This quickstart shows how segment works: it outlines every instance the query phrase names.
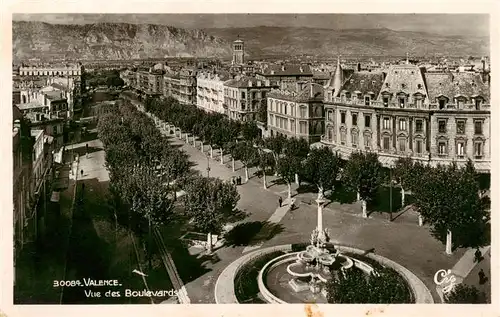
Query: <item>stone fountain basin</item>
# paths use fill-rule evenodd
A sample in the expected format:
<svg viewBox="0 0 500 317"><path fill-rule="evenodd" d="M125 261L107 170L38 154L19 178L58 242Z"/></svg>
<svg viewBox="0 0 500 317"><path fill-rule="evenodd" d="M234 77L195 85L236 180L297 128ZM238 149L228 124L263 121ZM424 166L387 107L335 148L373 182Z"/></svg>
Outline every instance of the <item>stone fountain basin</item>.
<svg viewBox="0 0 500 317"><path fill-rule="evenodd" d="M298 262L300 263L293 263L287 266L287 272L291 275L295 277L314 277L318 278L322 281L325 282L331 278L332 276L333 275L329 272L324 271L322 268L311 267L307 267L305 264Z"/></svg>

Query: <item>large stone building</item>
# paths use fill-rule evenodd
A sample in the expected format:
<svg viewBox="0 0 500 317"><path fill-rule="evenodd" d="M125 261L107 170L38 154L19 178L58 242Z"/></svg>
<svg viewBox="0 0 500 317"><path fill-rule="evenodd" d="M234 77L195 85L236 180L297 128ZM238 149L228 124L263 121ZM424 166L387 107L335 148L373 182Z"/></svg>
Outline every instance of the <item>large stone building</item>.
<svg viewBox="0 0 500 317"><path fill-rule="evenodd" d="M265 112L267 108L267 93L269 93L273 87L268 80L259 80L253 77L243 76L243 77L232 79L224 83L224 103L226 115L231 119L241 121L251 121L253 120L262 121L266 120Z"/></svg>
<svg viewBox="0 0 500 317"><path fill-rule="evenodd" d="M188 68L183 68L179 73L179 96L178 101L182 104L196 105L197 99L197 89L196 91L197 85L197 70Z"/></svg>
<svg viewBox="0 0 500 317"><path fill-rule="evenodd" d="M271 91L268 95L268 120L267 125L270 136L281 135L287 137L294 137L303 138L310 142L315 142L319 141L324 132L324 111L323 107L324 89L321 85L311 82L296 82L296 89L276 89Z"/></svg>
<svg viewBox="0 0 500 317"><path fill-rule="evenodd" d="M344 80L341 74L336 72L335 79L325 92L326 131L321 140L322 144L330 147L346 158L351 152L359 149L377 152L383 164L391 167L398 157L410 157L433 164L453 162L465 162L467 158L471 158L479 171L488 171L490 167L490 124L489 83L482 78L480 74L470 73L425 73L425 70L408 63L390 66L386 72L356 72Z"/></svg>
<svg viewBox="0 0 500 317"><path fill-rule="evenodd" d="M20 66L18 72L20 76L74 76L81 77L83 72L83 65L79 64L75 64L45 65L24 65Z"/></svg>
<svg viewBox="0 0 500 317"><path fill-rule="evenodd" d="M216 112L224 114L224 82L225 82L233 77L230 74L225 72L199 72L197 76L197 100L196 104L198 108L202 109L208 112Z"/></svg>

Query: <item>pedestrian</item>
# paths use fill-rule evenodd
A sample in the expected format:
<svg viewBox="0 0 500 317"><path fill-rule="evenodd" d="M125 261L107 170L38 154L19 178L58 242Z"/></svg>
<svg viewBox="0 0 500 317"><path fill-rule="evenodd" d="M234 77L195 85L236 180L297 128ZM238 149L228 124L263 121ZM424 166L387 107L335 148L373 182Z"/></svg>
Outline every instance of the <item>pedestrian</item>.
<svg viewBox="0 0 500 317"><path fill-rule="evenodd" d="M283 201L281 195L278 200L279 203L279 207L282 207L282 203Z"/></svg>
<svg viewBox="0 0 500 317"><path fill-rule="evenodd" d="M83 178L83 168L81 171L81 175Z"/></svg>
<svg viewBox="0 0 500 317"><path fill-rule="evenodd" d="M237 185L241 185L241 178L239 175L236 180L237 184Z"/></svg>
<svg viewBox="0 0 500 317"><path fill-rule="evenodd" d="M88 144L86 144L86 158L88 158L88 151L89 153L88 148Z"/></svg>
<svg viewBox="0 0 500 317"><path fill-rule="evenodd" d="M479 284L481 284L481 285L485 283L485 274L483 270L482 268L478 274L479 278Z"/></svg>
<svg viewBox="0 0 500 317"><path fill-rule="evenodd" d="M478 262L478 263L482 260L482 256L481 252L479 248L477 248L474 255L474 262Z"/></svg>
<svg viewBox="0 0 500 317"><path fill-rule="evenodd" d="M291 200L290 209L291 211L295 209L295 199L293 199Z"/></svg>

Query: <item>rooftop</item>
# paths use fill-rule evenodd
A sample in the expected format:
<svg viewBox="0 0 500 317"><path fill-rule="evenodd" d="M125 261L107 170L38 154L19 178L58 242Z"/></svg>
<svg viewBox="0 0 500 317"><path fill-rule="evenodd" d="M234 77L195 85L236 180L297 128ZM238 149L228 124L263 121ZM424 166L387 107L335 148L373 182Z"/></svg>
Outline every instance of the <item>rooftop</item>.
<svg viewBox="0 0 500 317"><path fill-rule="evenodd" d="M353 93L355 92L363 94L374 93L372 94L378 95L384 81L384 74L381 72L373 72L363 71L353 73L344 83L341 89Z"/></svg>
<svg viewBox="0 0 500 317"><path fill-rule="evenodd" d="M431 102L435 102L435 99L440 96L444 96L451 100L456 97L461 95L468 98L478 95L484 98L486 102L489 102L490 96L490 90L489 85L482 80L481 74L464 72L454 73L449 72L447 73L428 73L424 74L427 85L428 93Z"/></svg>
<svg viewBox="0 0 500 317"><path fill-rule="evenodd" d="M262 74L268 76L313 76L313 73L309 65L291 64L287 64L285 65L269 65L263 69Z"/></svg>
<svg viewBox="0 0 500 317"><path fill-rule="evenodd" d="M256 79L255 77L244 76L242 77L228 80L225 84L225 86L236 88L257 87L268 87L265 81Z"/></svg>
<svg viewBox="0 0 500 317"><path fill-rule="evenodd" d="M17 104L16 106L19 110L23 111L33 109L47 107L37 101L33 101L35 102L31 102L22 104Z"/></svg>

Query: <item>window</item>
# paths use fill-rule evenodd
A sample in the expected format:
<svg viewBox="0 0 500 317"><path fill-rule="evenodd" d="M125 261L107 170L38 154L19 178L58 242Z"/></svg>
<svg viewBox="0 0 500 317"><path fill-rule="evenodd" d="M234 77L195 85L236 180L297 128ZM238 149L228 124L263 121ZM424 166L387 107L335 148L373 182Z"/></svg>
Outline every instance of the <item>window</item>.
<svg viewBox="0 0 500 317"><path fill-rule="evenodd" d="M371 136L369 134L365 134L364 137L364 143L365 149L369 150L371 147Z"/></svg>
<svg viewBox="0 0 500 317"><path fill-rule="evenodd" d="M365 105L368 105L366 106L370 105L370 97L369 96L366 96L364 97Z"/></svg>
<svg viewBox="0 0 500 317"><path fill-rule="evenodd" d="M307 133L307 126L306 122L301 121L299 124L299 130L301 134L303 134Z"/></svg>
<svg viewBox="0 0 500 317"><path fill-rule="evenodd" d="M270 125L274 125L274 115L272 114L269 115L270 121Z"/></svg>
<svg viewBox="0 0 500 317"><path fill-rule="evenodd" d="M476 98L474 99L475 101L475 108L476 110L480 110L481 103L481 99L480 98Z"/></svg>
<svg viewBox="0 0 500 317"><path fill-rule="evenodd" d="M463 120L457 120L456 127L456 133L459 134L465 134L465 121Z"/></svg>
<svg viewBox="0 0 500 317"><path fill-rule="evenodd" d="M439 102L439 109L443 109L445 108L446 100L442 99L440 99Z"/></svg>
<svg viewBox="0 0 500 317"><path fill-rule="evenodd" d="M416 120L415 123L415 132L418 133L424 132L423 131L423 120Z"/></svg>
<svg viewBox="0 0 500 317"><path fill-rule="evenodd" d="M422 85L420 84L418 84L417 87L417 89L422 89Z"/></svg>
<svg viewBox="0 0 500 317"><path fill-rule="evenodd" d="M384 137L383 140L383 149L385 150L389 150L390 138L388 137Z"/></svg>
<svg viewBox="0 0 500 317"><path fill-rule="evenodd" d="M261 94L263 99L267 98L266 97L266 91L262 91Z"/></svg>
<svg viewBox="0 0 500 317"><path fill-rule="evenodd" d="M398 139L399 151L401 152L405 152L406 150L406 140L407 139L402 138Z"/></svg>
<svg viewBox="0 0 500 317"><path fill-rule="evenodd" d="M341 145L345 145L346 141L346 133L345 131L341 131Z"/></svg>
<svg viewBox="0 0 500 317"><path fill-rule="evenodd" d="M421 154L422 152L422 140L417 140L416 143L416 152L417 154Z"/></svg>
<svg viewBox="0 0 500 317"><path fill-rule="evenodd" d="M389 99L388 97L383 97L383 103L384 107L388 107Z"/></svg>
<svg viewBox="0 0 500 317"><path fill-rule="evenodd" d="M345 114L346 116L345 112L341 112L341 124L345 124Z"/></svg>
<svg viewBox="0 0 500 317"><path fill-rule="evenodd" d="M404 98L400 97L399 100L399 102L400 108L404 108L405 106L406 98Z"/></svg>
<svg viewBox="0 0 500 317"><path fill-rule="evenodd" d="M369 115L365 115L365 126L366 128L370 128L371 126L371 116Z"/></svg>
<svg viewBox="0 0 500 317"><path fill-rule="evenodd" d="M418 98L417 100L416 98L416 106L417 108L421 108L422 106L422 99Z"/></svg>
<svg viewBox="0 0 500 317"><path fill-rule="evenodd" d="M290 120L290 125L292 133L293 132L295 132L295 121L294 120Z"/></svg>
<svg viewBox="0 0 500 317"><path fill-rule="evenodd" d="M241 94L241 99L246 99L246 95L244 91L242 91Z"/></svg>
<svg viewBox="0 0 500 317"><path fill-rule="evenodd" d="M478 120L474 122L474 131L476 135L478 135L482 134L483 131L482 126L482 121Z"/></svg>
<svg viewBox="0 0 500 317"><path fill-rule="evenodd" d="M352 115L352 124L353 126L357 126L357 115L358 114L354 113Z"/></svg>
<svg viewBox="0 0 500 317"><path fill-rule="evenodd" d="M446 120L438 120L438 129L439 133L446 133Z"/></svg>
<svg viewBox="0 0 500 317"><path fill-rule="evenodd" d="M328 111L328 116L327 114L328 121L334 122L333 121L333 111Z"/></svg>
<svg viewBox="0 0 500 317"><path fill-rule="evenodd" d="M447 149L446 142L443 141L438 143L438 155L446 155L447 153Z"/></svg>
<svg viewBox="0 0 500 317"><path fill-rule="evenodd" d="M388 129L386 130L390 129L390 119L387 117L386 116L383 120L383 129Z"/></svg>
<svg viewBox="0 0 500 317"><path fill-rule="evenodd" d="M300 117L305 118L306 118L307 114L307 110L306 107L300 107Z"/></svg>
<svg viewBox="0 0 500 317"><path fill-rule="evenodd" d="M464 157L464 150L465 146L463 141L459 141L461 142L457 142L457 146L456 151L457 156L461 158Z"/></svg>
<svg viewBox="0 0 500 317"><path fill-rule="evenodd" d="M256 96L256 92L252 92L252 99L256 99L257 95Z"/></svg>
<svg viewBox="0 0 500 317"><path fill-rule="evenodd" d="M351 135L352 141L352 145L353 147L357 147L358 143L358 133L354 133L354 131Z"/></svg>
<svg viewBox="0 0 500 317"><path fill-rule="evenodd" d="M458 98L457 101L457 103L458 109L462 109L464 104L464 100L462 98Z"/></svg>
<svg viewBox="0 0 500 317"><path fill-rule="evenodd" d="M481 142L476 142L474 145L474 154L476 159L481 159L483 155L483 143Z"/></svg>
<svg viewBox="0 0 500 317"><path fill-rule="evenodd" d="M287 114L287 110L288 106L287 104L284 104L284 114L286 115Z"/></svg>
<svg viewBox="0 0 500 317"><path fill-rule="evenodd" d="M53 129L53 133L56 134L58 133L57 126L54 126Z"/></svg>
<svg viewBox="0 0 500 317"><path fill-rule="evenodd" d="M407 125L407 123L405 119L400 119L399 122L399 130L406 131Z"/></svg>
<svg viewBox="0 0 500 317"><path fill-rule="evenodd" d="M328 139L329 141L333 141L333 130L332 128L328 128L328 132L327 133Z"/></svg>

